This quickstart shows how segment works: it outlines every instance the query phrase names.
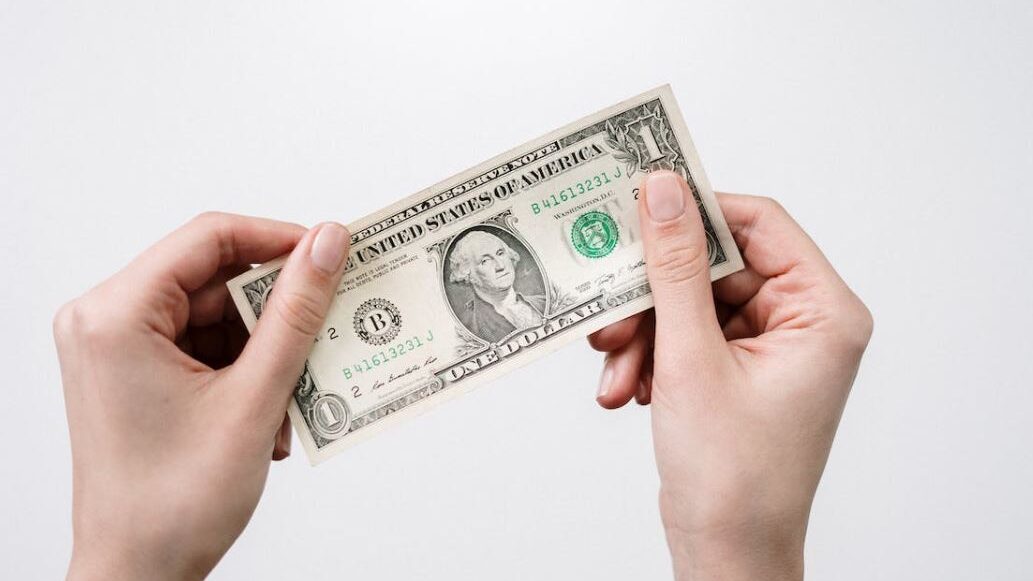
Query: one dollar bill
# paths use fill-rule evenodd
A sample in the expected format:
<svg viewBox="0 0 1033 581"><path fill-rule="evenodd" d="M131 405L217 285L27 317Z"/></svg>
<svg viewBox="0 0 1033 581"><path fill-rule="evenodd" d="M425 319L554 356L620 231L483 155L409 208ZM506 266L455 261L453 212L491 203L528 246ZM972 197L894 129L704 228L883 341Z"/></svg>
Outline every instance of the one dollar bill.
<svg viewBox="0 0 1033 581"><path fill-rule="evenodd" d="M653 306L638 228L638 189L644 174L657 169L673 170L686 177L704 219L713 279L741 270L743 262L714 197L669 86L663 86L596 113L472 168L350 225L352 249L338 293L297 386L289 413L312 463L319 462L401 420L424 411L600 328ZM282 258L258 267L227 283L249 331L255 327L284 262Z"/></svg>

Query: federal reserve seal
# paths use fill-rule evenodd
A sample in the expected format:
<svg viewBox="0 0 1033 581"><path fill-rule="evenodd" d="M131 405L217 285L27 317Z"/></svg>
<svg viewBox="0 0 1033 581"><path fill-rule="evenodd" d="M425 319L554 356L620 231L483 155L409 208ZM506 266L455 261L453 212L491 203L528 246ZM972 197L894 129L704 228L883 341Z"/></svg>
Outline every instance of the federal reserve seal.
<svg viewBox="0 0 1033 581"><path fill-rule="evenodd" d="M383 345L393 340L399 333L402 323L402 318L398 309L389 301L379 298L375 298L364 301L356 311L353 318L354 329L358 337L367 344L376 345Z"/></svg>
<svg viewBox="0 0 1033 581"><path fill-rule="evenodd" d="M308 416L309 424L318 435L328 440L334 440L345 434L349 428L351 417L350 411L345 401L341 396L334 393L323 393L316 398L309 410Z"/></svg>
<svg viewBox="0 0 1033 581"><path fill-rule="evenodd" d="M581 254L589 258L601 258L611 253L616 246L619 238L619 233L617 224L609 214L599 211L590 211L577 218L571 230L571 238L574 248Z"/></svg>

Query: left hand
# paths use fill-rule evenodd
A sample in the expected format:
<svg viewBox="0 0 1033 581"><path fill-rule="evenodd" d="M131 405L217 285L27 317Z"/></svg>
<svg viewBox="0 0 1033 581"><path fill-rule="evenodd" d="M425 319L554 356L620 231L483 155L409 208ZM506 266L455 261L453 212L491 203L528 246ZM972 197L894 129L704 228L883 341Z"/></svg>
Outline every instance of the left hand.
<svg viewBox="0 0 1033 581"><path fill-rule="evenodd" d="M719 194L718 199L736 243L742 250L746 268L711 285L704 226L688 184L676 173L659 171L650 173L643 183L639 211L647 272L655 304L654 311L615 324L589 337L592 346L608 353L597 401L606 408L622 407L634 396L640 404L651 403L653 441L661 487L660 510L678 579L803 579L804 544L811 506L851 387L873 328L872 314L839 276L817 246L780 205L770 199Z"/></svg>
<svg viewBox="0 0 1033 581"><path fill-rule="evenodd" d="M60 310L53 323L63 379L73 458L73 552L68 579L203 579L246 526L263 490L271 459L283 459L289 454L290 425L284 420L287 405L343 272L350 236L342 226L328 222L309 231L299 225L224 214L204 214L160 241L116 275ZM250 341L229 298L225 281L259 263L292 251Z"/></svg>

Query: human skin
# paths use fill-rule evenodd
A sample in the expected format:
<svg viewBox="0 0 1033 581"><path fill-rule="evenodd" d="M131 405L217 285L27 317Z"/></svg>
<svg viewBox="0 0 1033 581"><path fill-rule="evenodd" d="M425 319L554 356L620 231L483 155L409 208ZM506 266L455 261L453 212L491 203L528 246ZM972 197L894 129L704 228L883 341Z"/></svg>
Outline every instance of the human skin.
<svg viewBox="0 0 1033 581"><path fill-rule="evenodd" d="M342 226L328 223L309 230L297 225L224 214L204 214L163 239L114 276L62 308L54 319L54 332L60 360L72 450L73 472L73 552L67 577L73 580L200 579L206 576L246 526L263 490L271 460L289 455L290 426L284 419L289 400L343 271L350 236ZM248 340L225 288L226 280L251 266L291 252L254 334Z"/></svg>
<svg viewBox="0 0 1033 581"><path fill-rule="evenodd" d="M655 299L655 311L619 322L590 336L592 346L607 353L597 399L604 408L619 408L634 398L641 404L650 404L655 454L661 483L660 508L677 580L802 579L804 543L811 506L845 404L874 325L870 313L829 264L818 248L782 207L770 199L720 194L718 200L747 268L711 285L705 236L700 215L684 180L672 172L654 172L643 182L639 211L649 279Z"/></svg>
<svg viewBox="0 0 1033 581"><path fill-rule="evenodd" d="M63 307L54 319L54 330L62 371L73 458L73 550L68 579L200 579L211 570L245 527L263 490L270 461L288 455L289 428L283 419L290 395L337 287L347 253L348 232L333 223L312 228L224 214L205 214L168 236L110 279ZM640 216L657 314L631 318L595 334L589 341L608 354L598 399L605 408L621 407L633 397L652 406L654 444L661 481L661 511L678 579L793 579L802 577L802 549L810 507L852 380L871 332L871 316L802 231L777 204L760 198L721 196L722 208L747 262L747 269L710 287L701 221L681 178L658 171L644 184ZM253 336L248 341L226 293L225 281L249 265L292 252Z"/></svg>

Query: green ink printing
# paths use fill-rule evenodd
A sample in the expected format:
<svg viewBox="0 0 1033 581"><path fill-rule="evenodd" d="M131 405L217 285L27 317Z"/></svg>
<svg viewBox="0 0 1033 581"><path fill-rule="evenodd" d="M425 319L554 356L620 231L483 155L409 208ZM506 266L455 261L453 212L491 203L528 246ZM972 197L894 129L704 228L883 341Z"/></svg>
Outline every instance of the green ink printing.
<svg viewBox="0 0 1033 581"><path fill-rule="evenodd" d="M619 238L619 233L617 224L609 214L599 211L590 211L578 217L571 229L571 239L573 247L582 255L589 258L600 258L609 255L616 246Z"/></svg>

